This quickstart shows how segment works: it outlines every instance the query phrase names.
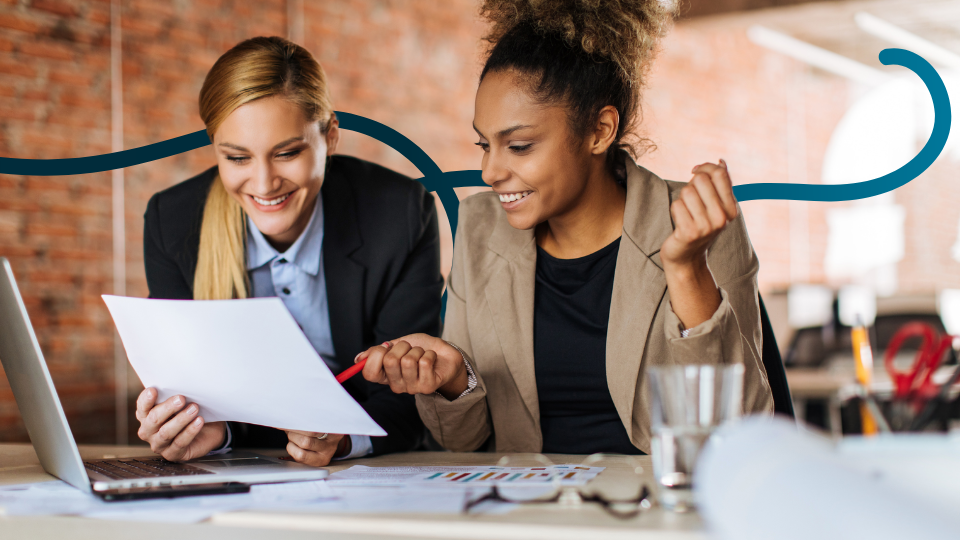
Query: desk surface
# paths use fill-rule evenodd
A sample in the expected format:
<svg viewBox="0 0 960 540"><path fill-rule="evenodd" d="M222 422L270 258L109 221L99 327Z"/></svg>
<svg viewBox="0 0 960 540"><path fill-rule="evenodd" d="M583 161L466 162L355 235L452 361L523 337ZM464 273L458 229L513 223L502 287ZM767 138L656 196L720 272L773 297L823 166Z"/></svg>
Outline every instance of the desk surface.
<svg viewBox="0 0 960 540"><path fill-rule="evenodd" d="M161 539L244 540L248 538L263 538L268 528L270 540L314 538L319 531L329 538L446 538L475 539L494 538L501 540L603 538L607 540L636 537L638 531L643 531L643 537L651 539L704 539L702 520L695 514L672 514L656 507L631 520L620 520L612 517L595 505L565 506L551 505L526 505L505 515L395 514L287 514L280 512L246 511L218 514L208 522L195 525L153 524L103 521L76 517L20 517L0 518L4 538L26 538L65 537L96 540L136 537L140 540ZM358 464L373 466L446 465L494 465L501 455L488 453L415 452L348 461L328 467L333 472ZM42 469L31 446L27 444L0 444L0 485L42 481L52 479ZM637 491L639 483L628 460L621 464L611 463L589 486L612 496ZM80 451L84 458L127 457L150 454L145 447L83 446ZM653 478L649 457L640 457L644 470L639 480L653 487ZM557 463L580 463L584 456L549 456Z"/></svg>

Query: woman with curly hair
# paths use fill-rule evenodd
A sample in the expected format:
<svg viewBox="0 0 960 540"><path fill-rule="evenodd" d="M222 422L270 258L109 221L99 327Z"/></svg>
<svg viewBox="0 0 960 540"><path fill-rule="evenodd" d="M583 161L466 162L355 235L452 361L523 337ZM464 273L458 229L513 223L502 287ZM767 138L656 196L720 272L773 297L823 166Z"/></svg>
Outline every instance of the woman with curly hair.
<svg viewBox="0 0 960 540"><path fill-rule="evenodd" d="M744 411L772 413L773 399L760 355L761 345L757 281L758 263L735 199L726 162L694 165L689 183L665 181L634 163L625 140L639 116L640 91L659 40L671 20L661 0L486 0L480 11L492 24L489 52L476 96L474 125L483 154L482 177L494 192L475 195L461 204L443 339L414 334L368 350L364 376L397 392L416 394L419 414L439 443L450 450L470 451L483 447L500 452L590 453L597 452L650 453L651 428L645 372L649 366L704 363L745 365Z"/></svg>

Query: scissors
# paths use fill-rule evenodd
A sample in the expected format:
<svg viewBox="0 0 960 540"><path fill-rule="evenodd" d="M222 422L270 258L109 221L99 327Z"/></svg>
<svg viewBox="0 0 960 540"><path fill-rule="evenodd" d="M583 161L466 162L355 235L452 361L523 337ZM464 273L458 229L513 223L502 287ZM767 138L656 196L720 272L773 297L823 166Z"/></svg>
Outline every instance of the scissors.
<svg viewBox="0 0 960 540"><path fill-rule="evenodd" d="M884 361L885 367L894 385L894 398L900 400L909 400L917 403L928 400L936 396L940 388L932 380L932 376L942 362L944 354L951 345L954 337L945 334L941 336L931 325L919 322L912 322L904 325L894 334L886 351ZM918 351L911 367L904 372L894 367L894 359L903 342L914 337L922 337L922 344Z"/></svg>

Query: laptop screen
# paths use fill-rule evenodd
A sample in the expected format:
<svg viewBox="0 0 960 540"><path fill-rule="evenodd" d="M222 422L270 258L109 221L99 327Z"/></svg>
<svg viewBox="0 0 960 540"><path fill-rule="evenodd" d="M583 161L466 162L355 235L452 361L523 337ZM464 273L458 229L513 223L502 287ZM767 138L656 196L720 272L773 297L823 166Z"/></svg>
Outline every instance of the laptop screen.
<svg viewBox="0 0 960 540"><path fill-rule="evenodd" d="M21 297L9 261L0 256L0 322L0 359L35 450L44 469L49 473L85 492L91 492L91 486L76 445Z"/></svg>

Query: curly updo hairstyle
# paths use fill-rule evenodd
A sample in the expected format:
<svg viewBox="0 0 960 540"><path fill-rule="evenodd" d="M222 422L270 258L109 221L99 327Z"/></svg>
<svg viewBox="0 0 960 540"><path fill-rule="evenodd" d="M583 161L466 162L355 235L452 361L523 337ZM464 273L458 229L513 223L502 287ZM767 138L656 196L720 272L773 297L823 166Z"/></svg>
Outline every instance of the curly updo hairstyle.
<svg viewBox="0 0 960 540"><path fill-rule="evenodd" d="M615 140L607 154L607 165L616 178L623 179L625 152L629 150L636 157L637 149L623 140L633 131L640 109L640 91L644 84L647 71L660 41L672 19L664 0L484 0L479 13L493 25L485 39L491 46L480 80L490 73L515 70L539 103L564 103L568 109L569 122L574 135L584 137L593 130L601 109L609 105L616 107L620 120Z"/></svg>

